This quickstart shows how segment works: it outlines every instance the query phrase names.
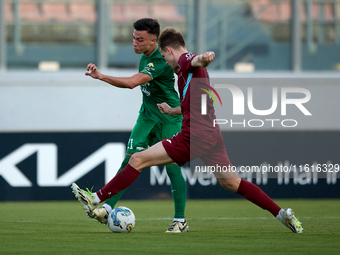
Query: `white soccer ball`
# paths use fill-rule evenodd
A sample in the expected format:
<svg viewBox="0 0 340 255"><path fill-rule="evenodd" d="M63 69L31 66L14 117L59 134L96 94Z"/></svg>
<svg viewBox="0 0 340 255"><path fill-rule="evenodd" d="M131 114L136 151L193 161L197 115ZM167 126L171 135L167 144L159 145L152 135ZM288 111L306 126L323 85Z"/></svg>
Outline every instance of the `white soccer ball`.
<svg viewBox="0 0 340 255"><path fill-rule="evenodd" d="M135 225L135 216L131 209L121 206L112 210L108 217L108 225L111 231L117 233L124 233L131 232Z"/></svg>

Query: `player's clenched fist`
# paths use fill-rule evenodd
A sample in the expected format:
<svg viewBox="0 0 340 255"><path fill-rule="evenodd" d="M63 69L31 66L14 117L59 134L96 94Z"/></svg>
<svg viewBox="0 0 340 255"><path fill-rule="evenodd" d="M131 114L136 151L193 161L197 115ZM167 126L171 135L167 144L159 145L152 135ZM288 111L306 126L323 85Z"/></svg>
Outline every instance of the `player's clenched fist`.
<svg viewBox="0 0 340 255"><path fill-rule="evenodd" d="M162 102L164 103L158 104L157 105L160 111L164 114L170 114L171 108L166 102Z"/></svg>
<svg viewBox="0 0 340 255"><path fill-rule="evenodd" d="M95 79L100 79L101 75L102 75L99 71L95 64L90 63L90 64L87 65L87 72L85 72L85 73L86 76L90 76Z"/></svg>
<svg viewBox="0 0 340 255"><path fill-rule="evenodd" d="M204 53L203 56L203 60L208 63L210 64L214 58L215 57L215 53L212 51L208 51Z"/></svg>

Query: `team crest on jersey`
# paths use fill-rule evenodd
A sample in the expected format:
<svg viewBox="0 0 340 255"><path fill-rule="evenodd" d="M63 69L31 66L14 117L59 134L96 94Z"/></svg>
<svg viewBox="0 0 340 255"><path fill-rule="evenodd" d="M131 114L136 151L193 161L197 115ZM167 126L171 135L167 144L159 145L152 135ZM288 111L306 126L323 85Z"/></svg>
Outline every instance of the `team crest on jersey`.
<svg viewBox="0 0 340 255"><path fill-rule="evenodd" d="M154 68L154 64L151 62L147 64L145 68L145 69L150 71L150 70L154 71L155 69Z"/></svg>
<svg viewBox="0 0 340 255"><path fill-rule="evenodd" d="M187 60L191 60L193 58L194 54L192 53L187 53L186 56Z"/></svg>

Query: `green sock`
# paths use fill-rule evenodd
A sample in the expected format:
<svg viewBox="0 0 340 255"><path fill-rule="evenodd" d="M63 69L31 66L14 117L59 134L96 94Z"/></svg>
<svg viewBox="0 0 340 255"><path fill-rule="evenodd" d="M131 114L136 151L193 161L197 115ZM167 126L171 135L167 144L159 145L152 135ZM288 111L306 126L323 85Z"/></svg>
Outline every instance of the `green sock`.
<svg viewBox="0 0 340 255"><path fill-rule="evenodd" d="M114 208L116 204L121 197L125 191L127 189L124 189L110 198L109 197L106 201L105 199L105 204L107 204L111 206L111 208ZM128 163L131 157L132 156L126 155L117 173L124 169L125 167Z"/></svg>
<svg viewBox="0 0 340 255"><path fill-rule="evenodd" d="M186 202L187 188L186 183L182 174L181 168L177 165L173 164L168 164L170 165L166 165L166 170L169 177L171 181L171 190L174 202L175 212L174 218L185 218L185 210Z"/></svg>

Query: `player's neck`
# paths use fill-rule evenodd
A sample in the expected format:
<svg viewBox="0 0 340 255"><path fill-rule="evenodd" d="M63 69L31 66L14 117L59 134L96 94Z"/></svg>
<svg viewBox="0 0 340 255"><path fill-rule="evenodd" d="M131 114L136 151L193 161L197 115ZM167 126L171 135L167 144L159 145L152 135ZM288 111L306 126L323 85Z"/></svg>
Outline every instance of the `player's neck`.
<svg viewBox="0 0 340 255"><path fill-rule="evenodd" d="M147 52L144 52L144 55L147 56L148 56L153 53L157 46L157 44L151 47L150 48Z"/></svg>
<svg viewBox="0 0 340 255"><path fill-rule="evenodd" d="M180 55L180 56L189 52L188 51L184 46L182 49L181 47L178 51L178 52Z"/></svg>
<svg viewBox="0 0 340 255"><path fill-rule="evenodd" d="M184 54L188 53L187 49L185 47L181 47L174 52L174 53L176 61L178 62L179 58Z"/></svg>

